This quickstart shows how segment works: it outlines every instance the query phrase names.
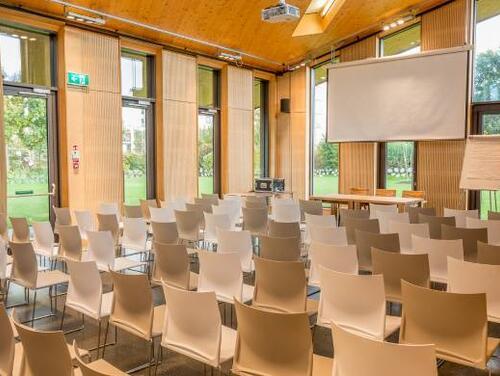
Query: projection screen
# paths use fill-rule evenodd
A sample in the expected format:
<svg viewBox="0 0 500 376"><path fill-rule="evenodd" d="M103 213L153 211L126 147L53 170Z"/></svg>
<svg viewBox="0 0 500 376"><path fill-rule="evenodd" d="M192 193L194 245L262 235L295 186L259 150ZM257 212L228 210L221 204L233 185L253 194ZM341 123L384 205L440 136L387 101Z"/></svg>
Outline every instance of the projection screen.
<svg viewBox="0 0 500 376"><path fill-rule="evenodd" d="M426 140L447 139L464 139L466 126L466 104L468 89L468 54L470 47L462 47L399 57L382 58L332 65L328 71L328 142L335 142Z"/></svg>

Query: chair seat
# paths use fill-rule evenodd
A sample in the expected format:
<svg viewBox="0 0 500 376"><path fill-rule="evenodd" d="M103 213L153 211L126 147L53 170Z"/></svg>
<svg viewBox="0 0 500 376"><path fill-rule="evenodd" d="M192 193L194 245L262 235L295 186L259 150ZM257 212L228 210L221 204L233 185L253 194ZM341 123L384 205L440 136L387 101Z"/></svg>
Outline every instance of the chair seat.
<svg viewBox="0 0 500 376"><path fill-rule="evenodd" d="M58 284L67 283L69 282L69 275L66 274L58 270L39 272L37 278L36 285L36 289L39 289L48 287L53 286Z"/></svg>
<svg viewBox="0 0 500 376"><path fill-rule="evenodd" d="M167 308L165 304L157 306L154 307L153 316L152 337L156 337L161 336L163 331L164 319L166 312Z"/></svg>
<svg viewBox="0 0 500 376"><path fill-rule="evenodd" d="M222 325L221 337L221 341L220 362L221 364L233 358L235 350L236 345L237 331L233 329L226 326Z"/></svg>
<svg viewBox="0 0 500 376"><path fill-rule="evenodd" d="M243 284L242 295L242 302L246 303L252 300L254 291L254 286ZM230 304L234 304L234 302L233 297L224 296L217 294L217 299L218 301Z"/></svg>
<svg viewBox="0 0 500 376"><path fill-rule="evenodd" d="M26 364L23 364L24 360L24 350L23 346L21 342L17 342L15 345L15 351L14 364L13 375L22 375L25 373L21 372L26 366ZM76 354L75 354L73 346L69 344L67 344L68 349L70 357L75 366L77 363ZM84 349L80 349L80 357L85 359L89 359L89 351ZM30 372L25 372L28 374Z"/></svg>
<svg viewBox="0 0 500 376"><path fill-rule="evenodd" d="M313 363L312 376L330 376L332 375L333 365L334 359L314 354L313 355Z"/></svg>
<svg viewBox="0 0 500 376"><path fill-rule="evenodd" d="M42 249L36 248L34 250L36 255L37 255L50 258L53 259L53 258L57 258L58 256L59 245L55 245L54 244L52 253L49 253Z"/></svg>
<svg viewBox="0 0 500 376"><path fill-rule="evenodd" d="M114 259L114 266L112 270L117 272L132 268L134 268L145 265L146 264L145 262L137 261L124 257L118 257ZM103 271L107 272L109 270L107 265L101 264L96 265L98 266L99 271Z"/></svg>
<svg viewBox="0 0 500 376"><path fill-rule="evenodd" d="M480 368L479 365L480 359L478 362L474 362L459 356L454 356L447 351L443 352L440 348L436 348L436 357L443 360L471 367ZM487 342L485 358L487 363L489 358L493 355L500 342L500 339L488 337Z"/></svg>
<svg viewBox="0 0 500 376"><path fill-rule="evenodd" d="M384 334L385 338L389 337L391 335L397 331L400 328L401 324L401 317L395 316L386 315L386 322Z"/></svg>
<svg viewBox="0 0 500 376"><path fill-rule="evenodd" d="M102 295L101 308L101 312L97 316L95 312L89 311L85 305L78 302L66 301L66 306L74 310L83 314L91 317L97 320L110 316L113 298L113 292L109 292Z"/></svg>
<svg viewBox="0 0 500 376"><path fill-rule="evenodd" d="M108 375L112 375L117 376L127 375L126 373L113 366L113 365L102 359L99 359L95 361L87 364L90 368L97 372Z"/></svg>

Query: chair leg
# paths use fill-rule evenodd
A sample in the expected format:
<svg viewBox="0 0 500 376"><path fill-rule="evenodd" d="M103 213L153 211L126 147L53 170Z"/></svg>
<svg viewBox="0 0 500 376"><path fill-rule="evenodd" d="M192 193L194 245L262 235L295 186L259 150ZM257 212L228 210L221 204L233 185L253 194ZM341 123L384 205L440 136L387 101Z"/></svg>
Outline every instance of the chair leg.
<svg viewBox="0 0 500 376"><path fill-rule="evenodd" d="M105 333L104 344L108 343L107 342L107 338L109 329L109 318L106 325ZM102 355L102 359L104 359L105 352L106 346L104 346L103 349ZM99 348L98 351L99 353Z"/></svg>
<svg viewBox="0 0 500 376"><path fill-rule="evenodd" d="M154 338L152 338L150 342L151 342L150 345L149 359L148 370L148 375L151 376L151 372L152 364L154 360Z"/></svg>
<svg viewBox="0 0 500 376"><path fill-rule="evenodd" d="M61 321L60 325L60 329L62 332L63 328L64 320L65 317L66 305L64 305L62 313Z"/></svg>
<svg viewBox="0 0 500 376"><path fill-rule="evenodd" d="M32 315L31 326L34 327L35 315L36 309L36 305L37 291L35 288L34 292L33 303ZM28 297L29 295L29 290L28 292Z"/></svg>
<svg viewBox="0 0 500 376"><path fill-rule="evenodd" d="M97 347L97 352L96 361L99 357L100 346L101 332L102 322L99 318L98 323L98 330ZM105 348L105 343L104 346Z"/></svg>

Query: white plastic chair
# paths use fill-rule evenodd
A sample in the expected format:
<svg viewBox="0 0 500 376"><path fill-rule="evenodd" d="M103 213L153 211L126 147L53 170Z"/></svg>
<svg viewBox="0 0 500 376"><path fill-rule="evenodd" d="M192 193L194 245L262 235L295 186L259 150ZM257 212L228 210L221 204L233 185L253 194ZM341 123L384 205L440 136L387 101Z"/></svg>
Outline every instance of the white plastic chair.
<svg viewBox="0 0 500 376"><path fill-rule="evenodd" d="M456 227L462 227L462 228L466 227L466 219L467 217L474 218L479 218L479 211L478 209L470 210L466 210L454 209L444 208L444 217L455 217L455 223Z"/></svg>
<svg viewBox="0 0 500 376"><path fill-rule="evenodd" d="M2 283L4 279L6 279L8 274L7 270L7 266L9 262L8 260L7 249L7 245L5 241L0 236L0 283Z"/></svg>
<svg viewBox="0 0 500 376"><path fill-rule="evenodd" d="M488 244L496 245L500 245L500 220L482 220L478 218L466 217L466 228L487 228L488 236Z"/></svg>
<svg viewBox="0 0 500 376"><path fill-rule="evenodd" d="M447 288L449 292L456 293L469 294L486 293L488 320L500 324L500 265L495 265L481 264L459 260L448 256L448 283Z"/></svg>
<svg viewBox="0 0 500 376"><path fill-rule="evenodd" d="M381 212L388 212L397 213L398 209L397 205L392 205L374 204L370 203L369 205L370 219L373 219L378 218L378 213Z"/></svg>
<svg viewBox="0 0 500 376"><path fill-rule="evenodd" d="M389 221L389 233L396 233L399 235L400 247L401 250L404 254L404 251L412 249L412 235L416 235L425 238L429 238L430 236L428 223L419 223L415 224L407 223L396 221Z"/></svg>
<svg viewBox="0 0 500 376"><path fill-rule="evenodd" d="M88 210L75 210L74 213L75 219L80 231L81 237L83 239L87 239L87 231L95 231L96 229L96 225L93 217L91 212Z"/></svg>
<svg viewBox="0 0 500 376"><path fill-rule="evenodd" d="M161 346L191 358L215 368L220 368L221 364L233 358L236 342L236 331L226 326L222 325L216 296L214 292L197 292L187 291L164 285L163 286L165 298L168 303L163 332Z"/></svg>
<svg viewBox="0 0 500 376"><path fill-rule="evenodd" d="M347 235L345 227L325 227L313 225L309 226L310 238L311 243L320 243L333 245L344 246L348 245Z"/></svg>
<svg viewBox="0 0 500 376"><path fill-rule="evenodd" d="M311 240L310 237L310 226L331 227L337 227L337 223L335 215L316 215L304 213L305 217L305 243L309 245Z"/></svg>
<svg viewBox="0 0 500 376"><path fill-rule="evenodd" d="M118 222L120 223L121 219L120 210L118 203L106 203L104 202L100 204L99 208L98 213L103 214L115 214L117 217Z"/></svg>
<svg viewBox="0 0 500 376"><path fill-rule="evenodd" d="M231 304L234 304L233 297L245 303L253 298L253 286L243 284L243 274L241 266L240 257L239 253L215 253L204 251L198 251L199 263L198 292L214 291L219 301Z"/></svg>
<svg viewBox="0 0 500 376"><path fill-rule="evenodd" d="M300 211L300 207L298 203L293 203L287 204L281 203L272 207L272 214L273 220L277 222L288 223L296 223L294 222L300 223L301 219Z"/></svg>
<svg viewBox="0 0 500 376"><path fill-rule="evenodd" d="M220 200L218 205L212 205L212 214L217 215L227 215L230 221L231 227L235 228L239 221L240 215L240 209L236 206L237 202L235 201L232 202L231 200L227 201Z"/></svg>
<svg viewBox="0 0 500 376"><path fill-rule="evenodd" d="M272 197L271 202L271 206L273 207L281 205L290 205L297 204L299 203L295 200L291 198L280 198Z"/></svg>
<svg viewBox="0 0 500 376"><path fill-rule="evenodd" d="M358 274L359 268L358 262L357 249L355 245L350 245L340 246L318 243L312 243L309 250L309 257L311 261L310 265L309 280L310 285L320 287L320 266L339 272L350 274Z"/></svg>
<svg viewBox="0 0 500 376"><path fill-rule="evenodd" d="M228 230L232 229L230 218L227 214L211 214L205 212L204 215L205 220L205 224L204 241L209 243L216 244L217 242L217 229L223 229Z"/></svg>
<svg viewBox="0 0 500 376"><path fill-rule="evenodd" d="M165 207L157 208L153 207L149 207L149 209L151 217L151 222L157 222L166 223L175 222L174 207L170 204Z"/></svg>
<svg viewBox="0 0 500 376"><path fill-rule="evenodd" d="M237 252L240 256L241 265L243 272L251 273L254 269L253 258L253 245L250 231L243 230L241 231L237 231L227 230L219 228L217 231L217 244L218 242L217 252L222 253L232 253Z"/></svg>
<svg viewBox="0 0 500 376"><path fill-rule="evenodd" d="M123 218L123 234L121 239L121 243L122 249L126 249L136 251L134 252L144 253L148 252L147 245L148 226L147 225L143 218Z"/></svg>
<svg viewBox="0 0 500 376"><path fill-rule="evenodd" d="M376 215L379 222L380 233L390 233L390 222L398 222L410 224L409 215L407 212L400 213L396 212L391 212L377 211Z"/></svg>
<svg viewBox="0 0 500 376"><path fill-rule="evenodd" d="M174 210L186 211L186 203L188 202L187 198L183 197L176 197L178 198L174 198L170 203Z"/></svg>
<svg viewBox="0 0 500 376"><path fill-rule="evenodd" d="M444 240L425 238L423 238L412 234L412 250L405 252L418 254L427 253L429 257L430 277L431 281L446 284L448 281L448 257L452 257L460 260L464 260L464 252L462 239L452 240Z"/></svg>
<svg viewBox="0 0 500 376"><path fill-rule="evenodd" d="M32 225L34 233L34 237L33 246L36 254L45 257L49 258L51 260L56 259L58 251L58 247L55 242L54 235L50 222L33 222Z"/></svg>
<svg viewBox="0 0 500 376"><path fill-rule="evenodd" d="M373 339L382 340L392 334L400 327L401 321L400 317L386 315L386 305L383 275L355 275L336 272L320 266L320 279L321 289L317 325L330 328L330 323L334 323L340 327L359 335Z"/></svg>

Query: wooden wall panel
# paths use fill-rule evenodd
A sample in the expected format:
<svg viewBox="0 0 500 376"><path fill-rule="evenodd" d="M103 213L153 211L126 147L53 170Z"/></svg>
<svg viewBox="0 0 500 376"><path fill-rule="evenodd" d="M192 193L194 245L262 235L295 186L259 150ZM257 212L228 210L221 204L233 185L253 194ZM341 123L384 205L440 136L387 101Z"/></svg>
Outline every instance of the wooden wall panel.
<svg viewBox="0 0 500 376"><path fill-rule="evenodd" d="M70 27L66 27L64 35L65 72L89 73L90 83L88 88L80 88L68 87L66 91L66 127L67 147L62 158L70 158L72 145L78 145L81 155L80 169L68 171L68 204L73 209L89 209L95 212L102 201L123 203L122 133L120 81L119 72L116 68L120 63L120 52L118 39L104 35Z"/></svg>
<svg viewBox="0 0 500 376"><path fill-rule="evenodd" d="M3 89L3 79L1 74L0 77L0 213L6 214L7 210L7 160L5 144L4 129L4 120ZM0 57L0 73L1 71L1 55Z"/></svg>
<svg viewBox="0 0 500 376"><path fill-rule="evenodd" d="M376 36L372 36L350 45L340 50L340 58L342 62L346 62L351 61L360 60L368 58L375 57L377 53L377 40Z"/></svg>
<svg viewBox="0 0 500 376"><path fill-rule="evenodd" d="M164 162L164 196L167 201L179 197L197 197L198 189L197 133L196 79L197 71L196 58L168 51L163 51L163 83L164 91L163 112L164 122L163 126Z"/></svg>

